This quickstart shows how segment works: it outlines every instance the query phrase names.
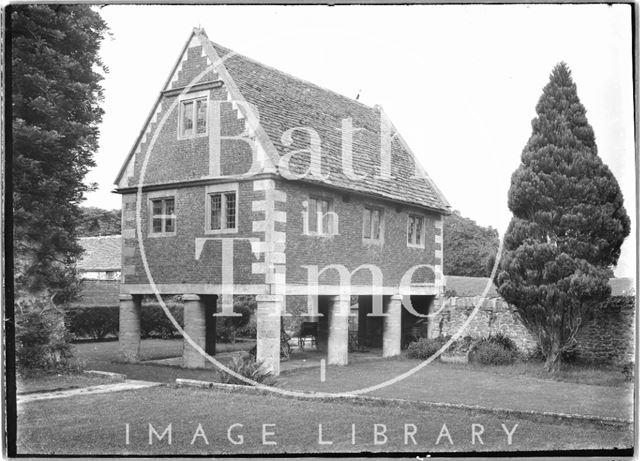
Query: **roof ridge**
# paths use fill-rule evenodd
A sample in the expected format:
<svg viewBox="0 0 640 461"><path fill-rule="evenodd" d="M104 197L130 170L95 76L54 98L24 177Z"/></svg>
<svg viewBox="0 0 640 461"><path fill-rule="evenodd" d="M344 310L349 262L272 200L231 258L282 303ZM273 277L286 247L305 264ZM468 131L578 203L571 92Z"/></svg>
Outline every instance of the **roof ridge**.
<svg viewBox="0 0 640 461"><path fill-rule="evenodd" d="M234 53L234 55L238 56L260 66L267 68L278 73L299 81L309 86L313 86L320 90L329 92L344 99L370 110L376 111L377 104L373 106L370 106L347 96L329 88L324 87L315 83L300 77L298 77L289 73L245 55L230 48L208 39L211 43L215 46Z"/></svg>

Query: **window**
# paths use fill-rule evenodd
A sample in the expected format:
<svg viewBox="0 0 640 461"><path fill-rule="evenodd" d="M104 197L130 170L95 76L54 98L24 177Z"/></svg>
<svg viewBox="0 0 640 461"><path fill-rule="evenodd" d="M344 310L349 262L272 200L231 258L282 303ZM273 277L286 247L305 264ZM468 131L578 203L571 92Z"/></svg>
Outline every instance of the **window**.
<svg viewBox="0 0 640 461"><path fill-rule="evenodd" d="M326 235L331 235L336 234L337 226L334 220L335 213L333 211L333 205L332 201L324 198L310 197L308 202L307 223L307 234Z"/></svg>
<svg viewBox="0 0 640 461"><path fill-rule="evenodd" d="M208 210L207 233L228 232L237 232L237 191L227 190L228 191L212 192L208 193Z"/></svg>
<svg viewBox="0 0 640 461"><path fill-rule="evenodd" d="M407 242L408 246L419 247L424 248L424 217L420 216L413 215L409 215L408 219L407 238Z"/></svg>
<svg viewBox="0 0 640 461"><path fill-rule="evenodd" d="M380 208L370 207L365 207L363 217L363 239L367 242L379 242L383 241L383 213Z"/></svg>
<svg viewBox="0 0 640 461"><path fill-rule="evenodd" d="M152 212L151 229L151 234L175 234L175 222L176 218L175 213L175 201L174 197L165 197L163 198L155 198L151 199L151 208Z"/></svg>
<svg viewBox="0 0 640 461"><path fill-rule="evenodd" d="M179 130L179 138L190 138L203 135L207 133L207 97L200 97L198 98L182 101L180 105L180 114L179 121L180 125Z"/></svg>

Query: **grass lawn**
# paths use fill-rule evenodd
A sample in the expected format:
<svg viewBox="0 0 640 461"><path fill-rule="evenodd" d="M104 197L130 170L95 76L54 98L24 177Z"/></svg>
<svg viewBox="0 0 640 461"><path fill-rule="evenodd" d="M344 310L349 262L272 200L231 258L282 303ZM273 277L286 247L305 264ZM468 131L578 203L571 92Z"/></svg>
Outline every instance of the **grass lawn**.
<svg viewBox="0 0 640 461"><path fill-rule="evenodd" d="M77 388L117 382L119 380L105 376L99 376L80 373L65 373L63 374L50 374L33 376L19 377L16 380L16 384L17 394L25 394L39 392L49 392L59 390Z"/></svg>
<svg viewBox="0 0 640 461"><path fill-rule="evenodd" d="M522 375L543 379L582 384L587 384L603 386L611 386L625 388L633 388L633 382L626 381L620 367L601 365L577 364L563 364L562 369L552 375L544 370L544 363L538 362L530 361L528 362L518 362L512 365L500 366L485 366L468 364L452 364L452 365L473 370L481 370L509 376Z"/></svg>
<svg viewBox="0 0 640 461"><path fill-rule="evenodd" d="M444 363L435 361L414 375L394 385L375 391L370 395L424 401L457 403L507 409L545 411L632 419L633 385L624 381L618 369L568 367L554 380L545 374L540 363L521 363L509 366L487 367L456 363ZM295 370L282 375L278 380L278 385L285 388L306 391L344 392L380 383L414 367L420 362L403 358L352 361L348 367L327 367L326 382L320 382L320 359L322 354L305 352L308 364L318 361L317 367ZM129 364L117 362L118 342L82 343L76 346L76 357L89 368L126 374L128 378L174 384L176 378L182 378L215 381L218 375L214 369L191 370L159 364ZM182 340L142 340L141 351L144 359L180 356L182 349ZM350 356L356 360L357 353Z"/></svg>
<svg viewBox="0 0 640 461"><path fill-rule="evenodd" d="M423 410L292 399L269 395L252 395L186 388L157 387L139 390L26 403L18 407L17 453L25 455L48 454L61 455L100 454L183 454L357 452L385 452L406 451L420 453L443 451L480 451L626 448L632 446L632 428L611 427L586 424L530 421L458 410L439 409ZM149 423L160 435L170 423L172 444L167 444L167 438L149 445ZM375 424L386 425L386 443L374 444ZM472 444L472 424L482 424L481 445L478 439ZM244 437L242 444L232 444L227 437L228 428L234 424L242 424L231 429L233 440L238 441L239 434ZM323 441L333 441L331 445L318 444L318 424L322 424ZM275 441L274 445L263 444L262 436L263 426L265 431L275 433L266 437L266 441ZM510 446L503 425L510 431L517 424ZM445 423L451 440L445 436L435 445ZM200 436L191 444L199 424L203 425ZM129 445L125 441L125 424L129 424ZM405 431L412 433L415 425L415 436L405 439ZM355 446L352 442L352 425L355 425ZM378 432L383 432L383 426L378 426ZM380 435L377 441L385 442Z"/></svg>
<svg viewBox="0 0 640 461"><path fill-rule="evenodd" d="M442 402L529 411L543 411L631 419L633 408L633 387L629 385L625 387L602 386L571 383L537 378L515 372L516 368L501 372L493 367L478 367L460 364L433 362L413 375L399 382L375 391L368 395L434 402ZM347 392L378 384L395 377L411 369L421 362L414 360L392 359L355 362L346 367L327 366L325 383L320 381L320 366L292 371L280 377L278 386L289 389L329 392Z"/></svg>

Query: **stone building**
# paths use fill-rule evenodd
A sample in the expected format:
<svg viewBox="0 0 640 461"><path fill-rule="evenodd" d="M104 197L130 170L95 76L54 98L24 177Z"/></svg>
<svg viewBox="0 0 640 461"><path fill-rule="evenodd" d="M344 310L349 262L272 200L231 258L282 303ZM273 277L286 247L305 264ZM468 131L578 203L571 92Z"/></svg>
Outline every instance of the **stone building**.
<svg viewBox="0 0 640 461"><path fill-rule="evenodd" d="M81 280L78 297L71 303L70 307L117 307L119 302L120 281L121 273L121 250L122 244L120 235L108 235L110 236L87 237L79 238L78 242L85 251L76 266L78 275Z"/></svg>
<svg viewBox="0 0 640 461"><path fill-rule="evenodd" d="M183 295L185 331L199 347L184 344L184 366L202 367L215 335L214 314L229 315L234 295L253 294L257 301L257 358L279 374L281 315L306 315L318 324L320 347L326 350L329 364L348 364L348 315L351 295L359 295L358 335L378 333L384 356L400 353L402 330L412 321L401 308L401 299L410 299L417 312L426 313L430 302L442 291L442 218L451 208L380 106L370 107L235 53L210 41L202 29L193 29L116 180L116 192L123 196L122 275L120 302L120 345L124 359L136 361L139 353L139 322L141 295ZM308 312L287 312L302 301ZM384 311L384 316L366 316Z"/></svg>

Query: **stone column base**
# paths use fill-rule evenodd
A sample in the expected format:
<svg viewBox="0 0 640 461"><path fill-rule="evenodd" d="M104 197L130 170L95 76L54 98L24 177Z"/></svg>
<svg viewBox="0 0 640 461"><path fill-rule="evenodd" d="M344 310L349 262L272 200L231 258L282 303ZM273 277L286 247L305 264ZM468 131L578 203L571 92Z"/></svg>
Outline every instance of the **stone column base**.
<svg viewBox="0 0 640 461"><path fill-rule="evenodd" d="M184 311L184 330L186 335L194 342L204 350L206 342L206 329L205 304L198 295L190 294L183 295ZM183 350L183 366L186 368L204 368L206 363L205 357L202 353L191 346L185 336Z"/></svg>
<svg viewBox="0 0 640 461"><path fill-rule="evenodd" d="M119 331L119 350L120 358L127 362L138 362L140 358L140 328L141 296L125 294L120 294Z"/></svg>
<svg viewBox="0 0 640 461"><path fill-rule="evenodd" d="M393 295L384 299L385 303L384 310L386 315L383 319L383 357L388 357L400 355L401 351L402 333L401 327L402 307L402 296L398 295Z"/></svg>
<svg viewBox="0 0 640 461"><path fill-rule="evenodd" d="M337 295L329 297L329 320L328 351L328 364L341 365L348 365L348 319L350 304L350 296L344 295Z"/></svg>
<svg viewBox="0 0 640 461"><path fill-rule="evenodd" d="M256 360L262 363L265 369L271 371L274 376L280 375L280 343L281 317L284 301L284 297L280 295L264 294L256 295L257 307L257 345Z"/></svg>

